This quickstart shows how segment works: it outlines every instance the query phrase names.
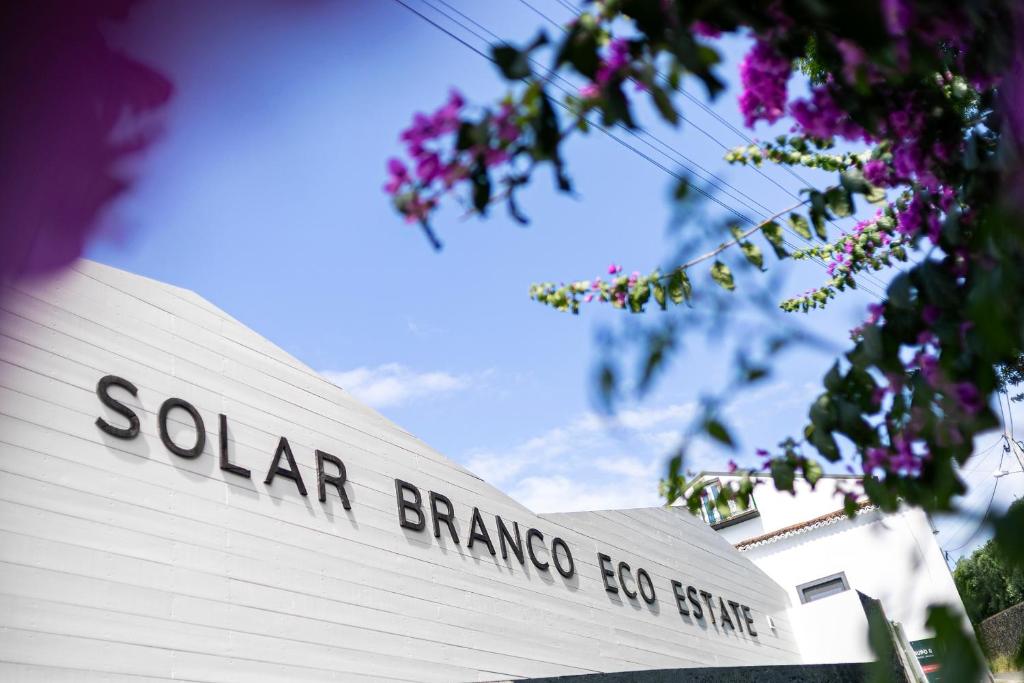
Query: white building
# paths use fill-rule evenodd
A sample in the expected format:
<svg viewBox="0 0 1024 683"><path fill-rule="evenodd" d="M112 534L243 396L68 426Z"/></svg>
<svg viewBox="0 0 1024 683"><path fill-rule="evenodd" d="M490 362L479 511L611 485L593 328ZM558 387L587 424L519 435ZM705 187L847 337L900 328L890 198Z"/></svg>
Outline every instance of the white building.
<svg viewBox="0 0 1024 683"><path fill-rule="evenodd" d="M720 488L740 479L734 474L706 471L694 481L703 485L701 517L755 564L786 590L793 606L789 613L805 662L835 662L868 661L873 657L867 641L867 623L857 591L880 600L888 618L901 624L909 642L926 640L935 636L925 624L928 605L938 603L953 605L962 615L966 613L926 513L917 508L906 508L888 515L872 506L863 506L853 519L847 518L835 487L853 490L857 477L825 475L813 489L805 479L796 478L795 495L776 490L769 475L758 476L751 507L743 511L733 504L724 519L711 502Z"/></svg>
<svg viewBox="0 0 1024 683"><path fill-rule="evenodd" d="M378 414L192 292L84 261L46 284L3 291L0 306L0 680L91 680L303 681L404 680L463 681L656 668L801 663L785 591L697 517L669 508L545 515L535 514Z"/></svg>
<svg viewBox="0 0 1024 683"><path fill-rule="evenodd" d="M883 553L870 529L895 527L891 548L922 544L924 563L892 572L902 588L935 571L923 518L862 516L858 521L763 538L740 552L732 544L807 519L807 514L768 504L767 489L758 492L759 516L719 532L680 508L664 508L537 515L358 401L194 293L84 261L50 282L0 292L0 680L209 681L486 681L594 672L794 664L862 657L863 651L823 651L811 611L824 610L833 643L856 629L852 612L831 613L851 592L802 605L796 586L844 572L848 583L885 600L884 588L860 570L868 553ZM892 615L914 624L912 611L893 603ZM819 549L790 560L812 538Z"/></svg>

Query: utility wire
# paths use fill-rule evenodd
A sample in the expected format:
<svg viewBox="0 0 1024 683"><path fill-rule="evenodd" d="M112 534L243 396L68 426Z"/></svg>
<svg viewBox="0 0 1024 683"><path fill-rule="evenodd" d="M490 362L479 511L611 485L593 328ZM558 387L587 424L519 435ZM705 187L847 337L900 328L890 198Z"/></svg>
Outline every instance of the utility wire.
<svg viewBox="0 0 1024 683"><path fill-rule="evenodd" d="M769 215L769 209L719 177L699 164L672 147L649 132L644 133L680 157L687 160L694 166L711 178L701 178L723 193L755 213L761 213L762 217ZM616 142L637 154L663 171L680 181L685 180L684 177L614 135L602 125L584 118L588 124L598 129ZM756 222L702 189L695 186L691 187L706 198L724 208L735 215L741 220L755 226ZM486 38L426 0L420 1L427 6L481 41L488 42ZM454 7L444 0L436 0L478 27L497 41L504 42L502 38ZM556 73L554 69L549 69L546 79L566 95L571 95L571 91L552 80L557 80L567 84L569 88L577 88L574 84ZM645 139L635 131L619 123L618 127L674 163L678 163L662 150ZM731 188L736 192L763 207L765 211L759 211L749 204L723 189L723 185ZM882 301L884 297L862 281L860 287L867 293ZM827 270L827 265L819 256L811 256L811 260ZM799 248L783 238L784 245L794 251ZM483 54L479 49L473 49L476 53L484 56L490 61L495 61L489 56ZM568 111L568 107L562 103L555 101L559 106ZM543 69L534 59L529 60L537 67ZM802 237L786 225L791 232ZM690 171L696 173L695 169L688 167ZM884 289L884 284L877 283ZM799 196L793 195L798 200Z"/></svg>
<svg viewBox="0 0 1024 683"><path fill-rule="evenodd" d="M981 520L976 528L964 542L953 548L942 548L946 552L955 552L962 549L972 542L977 535L984 527L989 518L996 493L999 485L1000 479L996 479L984 514Z"/></svg>
<svg viewBox="0 0 1024 683"><path fill-rule="evenodd" d="M668 85L732 131L749 144L756 144L752 138L705 104L701 100L680 87L672 85L668 78L658 71L654 71ZM679 113L680 119L728 152L731 148L716 137L690 120L684 114ZM795 199L800 199L799 195L778 182L757 166L749 165L747 167ZM539 9L528 0L518 1L557 29L566 32L565 27ZM884 291L888 286L868 271L859 275L864 280L872 282ZM808 181L787 165L781 164L781 168L803 185L808 186ZM786 229L812 247L814 243L787 225L783 225ZM559 0L560 4L578 17L581 12L567 3ZM841 230L834 220L828 220L835 229ZM770 213L770 209L764 208Z"/></svg>
<svg viewBox="0 0 1024 683"><path fill-rule="evenodd" d="M679 164L699 177L710 184L724 194L765 217L774 213L770 208L720 177L649 131L643 131L643 134L660 144L664 149L660 149L630 129L623 126L624 130L657 152ZM434 0L475 26L496 41L503 41L501 37L453 6L445 0ZM531 58L530 60L535 66L549 72L547 78L560 81L565 87L556 86L566 94L571 94L566 87L576 91L579 87L553 70L548 70ZM527 2L521 0L526 5L542 16L547 17ZM475 32L470 31L478 40L487 40ZM432 8L452 21L456 21L436 8ZM666 154L667 149L682 161L672 159L672 155ZM755 204L760 210L754 208L751 204ZM801 197L793 195L796 200Z"/></svg>
<svg viewBox="0 0 1024 683"><path fill-rule="evenodd" d="M946 552L954 552L967 546L977 535L984 527L990 515L1000 480L997 476L994 483L991 494L984 514L978 525L963 543L953 548L942 548ZM983 453L1002 442L1004 446L1000 453L999 463L996 469L997 472L1002 471L1003 462L1005 455L1010 449L1009 438L1004 433L997 442ZM951 537L961 530L969 521L965 521L959 525L949 533Z"/></svg>
<svg viewBox="0 0 1024 683"><path fill-rule="evenodd" d="M673 148L663 141L647 133L664 147L675 152L678 156L688 160L692 165L711 178L700 178L756 213L767 215L770 210L759 211L737 197L724 190L723 186L730 187L743 196L747 195ZM632 145L611 133L607 128L595 122L587 120L588 124L598 129L614 141L678 180L683 181L685 177ZM494 62L492 57L415 9L402 0L394 0L401 5L488 61ZM741 220L753 225L758 225L755 221L701 188L697 186L690 186L693 190L725 209ZM486 38L426 0L420 1L428 7L480 40L486 42ZM496 40L503 41L499 36L449 4L446 0L437 0L467 21L473 24ZM640 136L637 132L619 123L619 127L644 144L671 160L671 155L667 154ZM881 300L883 296L862 282L860 286L865 292ZM551 69L548 75L549 83L552 78L568 83L570 87L574 85L556 73ZM572 94L565 87L555 83L551 83L566 95ZM824 261L817 256L811 259L822 267L827 267ZM798 248L787 240L783 239L784 244L792 250ZM568 111L567 106L556 100L555 103ZM763 207L763 205L748 197L751 201Z"/></svg>

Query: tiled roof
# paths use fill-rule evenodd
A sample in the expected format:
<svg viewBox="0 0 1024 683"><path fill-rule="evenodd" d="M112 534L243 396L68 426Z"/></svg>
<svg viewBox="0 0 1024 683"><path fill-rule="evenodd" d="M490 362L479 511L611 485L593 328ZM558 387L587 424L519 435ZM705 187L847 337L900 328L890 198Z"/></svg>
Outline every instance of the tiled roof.
<svg viewBox="0 0 1024 683"><path fill-rule="evenodd" d="M835 524L847 518L844 508L802 522L778 529L768 533L738 542L735 546L738 550L742 551L770 543L815 529ZM855 514L860 514L877 508L877 506L866 503L859 503Z"/></svg>

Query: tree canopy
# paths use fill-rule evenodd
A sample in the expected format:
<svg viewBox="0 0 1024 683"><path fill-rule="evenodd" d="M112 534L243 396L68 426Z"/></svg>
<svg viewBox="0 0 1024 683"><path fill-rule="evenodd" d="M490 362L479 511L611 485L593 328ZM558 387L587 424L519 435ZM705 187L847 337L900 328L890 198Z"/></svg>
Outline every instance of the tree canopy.
<svg viewBox="0 0 1024 683"><path fill-rule="evenodd" d="M1010 563L994 542L990 540L966 558L962 558L957 562L953 574L956 585L972 622L976 625L985 619L1010 607L1024 602L1024 569ZM1024 501L1016 501L1012 507L1024 507Z"/></svg>

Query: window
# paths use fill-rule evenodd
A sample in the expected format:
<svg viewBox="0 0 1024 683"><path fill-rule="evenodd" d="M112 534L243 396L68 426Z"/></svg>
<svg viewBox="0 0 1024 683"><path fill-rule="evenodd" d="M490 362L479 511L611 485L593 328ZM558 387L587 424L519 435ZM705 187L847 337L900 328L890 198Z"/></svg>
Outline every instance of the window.
<svg viewBox="0 0 1024 683"><path fill-rule="evenodd" d="M802 603L807 603L822 599L832 595L840 593L850 589L844 572L839 573L797 586L797 592Z"/></svg>
<svg viewBox="0 0 1024 683"><path fill-rule="evenodd" d="M718 509L716 500L721 490L722 485L720 480L716 479L706 483L701 491L701 512L702 516L708 524L717 525L736 516L754 512L757 508L751 495L748 508L743 510L735 500L728 500L728 514L722 515L723 511Z"/></svg>

